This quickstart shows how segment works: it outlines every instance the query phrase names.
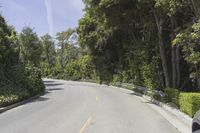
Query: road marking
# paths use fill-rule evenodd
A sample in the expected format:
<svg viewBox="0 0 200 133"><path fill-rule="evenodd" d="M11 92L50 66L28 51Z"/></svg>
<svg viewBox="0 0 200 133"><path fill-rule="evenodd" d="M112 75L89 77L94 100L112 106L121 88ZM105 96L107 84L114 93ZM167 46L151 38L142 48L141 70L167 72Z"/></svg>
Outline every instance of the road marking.
<svg viewBox="0 0 200 133"><path fill-rule="evenodd" d="M99 101L99 99L97 95L96 97L96 101Z"/></svg>
<svg viewBox="0 0 200 133"><path fill-rule="evenodd" d="M84 133L85 130L88 126L89 128L90 122L91 124L92 117L90 116L83 126L80 130L79 133Z"/></svg>

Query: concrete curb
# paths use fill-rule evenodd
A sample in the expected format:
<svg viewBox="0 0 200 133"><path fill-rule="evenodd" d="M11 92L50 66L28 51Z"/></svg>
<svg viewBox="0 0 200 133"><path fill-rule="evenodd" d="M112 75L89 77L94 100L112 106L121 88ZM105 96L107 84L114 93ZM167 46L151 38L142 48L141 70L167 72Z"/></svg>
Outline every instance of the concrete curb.
<svg viewBox="0 0 200 133"><path fill-rule="evenodd" d="M166 104L151 98L151 97L144 95L142 97L147 100L150 101L155 104L159 106L173 114L183 121L185 123L188 125L191 125L192 121L192 118L190 117L186 114L177 109ZM135 91L134 93L136 93Z"/></svg>
<svg viewBox="0 0 200 133"><path fill-rule="evenodd" d="M36 95L36 96L31 97L27 99L13 104L5 107L0 108L0 113L2 113L11 109L15 108L19 106L27 103L31 101L36 99L45 94L45 91L44 93Z"/></svg>
<svg viewBox="0 0 200 133"><path fill-rule="evenodd" d="M159 101L155 100L148 96L144 95L143 95L132 90L129 90L125 88L113 86L110 87L112 87L121 89L123 92L125 91L129 93L133 93L137 96L139 96L141 100L144 100L150 102L154 104L154 107L152 104L151 106L153 109L157 111L172 124L176 129L182 133L189 133L191 132L192 118L187 115L179 110L168 105ZM172 118L168 118L169 115ZM160 110L161 109L163 110Z"/></svg>

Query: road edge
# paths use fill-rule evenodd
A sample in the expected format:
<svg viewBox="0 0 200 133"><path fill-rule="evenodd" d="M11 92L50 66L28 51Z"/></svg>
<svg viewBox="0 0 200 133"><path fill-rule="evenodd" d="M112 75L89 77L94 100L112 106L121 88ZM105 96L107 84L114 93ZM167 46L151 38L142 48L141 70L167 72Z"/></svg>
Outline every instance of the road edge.
<svg viewBox="0 0 200 133"><path fill-rule="evenodd" d="M149 105L150 107L159 113L176 128L179 132L183 133L187 133L191 132L192 120L192 118L187 115L179 110L170 106L159 101L155 100L148 96L140 94L140 93L135 92L135 91L120 87L112 86L109 87L116 88L117 88L123 91L125 91L129 93L133 93L141 99L141 100L146 101L153 103L153 105ZM168 114L171 115L171 118L167 118ZM177 118L172 118L175 117ZM175 122L176 120L176 124Z"/></svg>
<svg viewBox="0 0 200 133"><path fill-rule="evenodd" d="M18 102L5 107L1 107L0 110L0 114L7 111L17 107L25 104L40 97L41 95L42 97L45 93L46 92L39 94L35 96L29 98L22 101L20 101Z"/></svg>

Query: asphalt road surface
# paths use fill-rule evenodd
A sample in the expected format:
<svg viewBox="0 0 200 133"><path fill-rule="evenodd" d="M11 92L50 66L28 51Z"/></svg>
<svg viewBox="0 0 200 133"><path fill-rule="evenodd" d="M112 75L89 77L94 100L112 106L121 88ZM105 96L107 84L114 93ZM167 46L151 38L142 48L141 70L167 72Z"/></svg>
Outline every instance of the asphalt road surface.
<svg viewBox="0 0 200 133"><path fill-rule="evenodd" d="M47 93L39 98L27 103L23 105L0 114L0 133L178 133L178 131L166 120L158 113L132 93L128 93L121 89L110 87L103 85L99 85L91 83L86 83L67 81L45 79L44 82L47 88Z"/></svg>

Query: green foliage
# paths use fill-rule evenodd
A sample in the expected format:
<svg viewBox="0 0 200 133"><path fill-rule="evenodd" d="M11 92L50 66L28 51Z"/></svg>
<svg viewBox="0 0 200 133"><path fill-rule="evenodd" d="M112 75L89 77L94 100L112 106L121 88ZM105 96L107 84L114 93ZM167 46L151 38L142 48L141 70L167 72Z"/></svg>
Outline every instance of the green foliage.
<svg viewBox="0 0 200 133"><path fill-rule="evenodd" d="M170 102L174 103L178 108L179 106L179 97L180 93L179 90L171 88L167 88L165 89L164 90L165 94L166 94L165 98L165 102L170 103Z"/></svg>
<svg viewBox="0 0 200 133"><path fill-rule="evenodd" d="M19 51L22 50L20 44L19 46L19 41L15 31L13 27L7 25L3 17L0 14L0 107L9 105L30 97L31 96L44 92L44 85L41 79L41 76L40 71L33 67L25 67L25 64L22 63L19 58L20 52L24 52L28 54L35 54L38 59L40 56L38 52L37 51L37 47L33 46L29 48L29 51ZM30 42L31 43L27 45L34 45L35 43L38 44L37 41L33 41L36 37L35 34L30 33L35 37L33 37L34 39L30 41L26 41L28 42L26 44ZM23 36L23 38L25 41L26 39L31 36ZM31 59L36 59L34 58L28 58ZM23 45L23 49L24 47L26 45ZM28 47L25 48L28 49ZM33 38L28 38L31 39ZM31 61L34 62L36 61Z"/></svg>
<svg viewBox="0 0 200 133"><path fill-rule="evenodd" d="M29 90L24 89L16 88L16 86L6 86L8 87L4 88L4 90L1 90L0 95L0 107L7 106L9 105L28 98L31 96L29 92L27 91Z"/></svg>
<svg viewBox="0 0 200 133"><path fill-rule="evenodd" d="M80 58L81 59L76 60L73 62L72 62L66 66L65 71L65 77L63 78L68 79L74 80L87 79L92 79L92 75L94 74L94 70L91 62L91 57L87 55Z"/></svg>
<svg viewBox="0 0 200 133"><path fill-rule="evenodd" d="M180 93L179 103L180 107L180 110L184 112L190 116L193 117L196 112L200 109L200 103L199 105L200 101L200 94L198 93Z"/></svg>
<svg viewBox="0 0 200 133"><path fill-rule="evenodd" d="M29 27L25 27L22 31L19 37L20 41L20 57L23 62L23 63L28 64L34 65L35 66L39 66L41 58L42 50L42 46L38 37L36 33Z"/></svg>
<svg viewBox="0 0 200 133"><path fill-rule="evenodd" d="M34 95L42 93L45 91L45 87L41 78L42 78L41 75L42 77L41 73L40 69L39 69L36 67L31 66L27 66L26 69L26 78L27 88L30 94L30 95Z"/></svg>
<svg viewBox="0 0 200 133"><path fill-rule="evenodd" d="M200 22L194 24L193 25L181 33L179 33L176 37L176 38L173 42L174 45L181 45L183 47L183 51L185 56L184 56L186 61L189 63L193 64L194 65L198 65L200 62L200 56L199 47L200 31Z"/></svg>
<svg viewBox="0 0 200 133"><path fill-rule="evenodd" d="M152 90L160 88L160 82L158 72L157 73L158 69L157 71L158 64L156 60L154 60L149 64L144 64L141 69L142 77L144 81L144 87L145 85L148 89Z"/></svg>
<svg viewBox="0 0 200 133"><path fill-rule="evenodd" d="M193 50L190 59L183 55L187 52L180 52L180 45L172 46L172 42L178 33L179 33L198 19L199 6L197 6L199 2L196 0L192 1L172 0L140 0L136 1L126 0L84 0L85 6L85 14L79 22L78 32L80 45L89 49L89 53L92 58L97 74L100 78L100 80L119 82L130 82L139 85L143 85L151 89L163 88L168 87L182 88L185 87L190 77L189 72L185 72L185 66L189 67L191 64L184 62L187 60L193 60L198 61L200 53L198 54L199 50ZM192 37L196 39L196 43L198 43L197 39L196 30ZM195 65L195 69L199 70L199 67ZM198 29L196 25L192 29ZM194 13L195 17L190 15Z"/></svg>
<svg viewBox="0 0 200 133"><path fill-rule="evenodd" d="M160 94L158 93L153 93L152 98L156 100L161 101L163 100Z"/></svg>
<svg viewBox="0 0 200 133"><path fill-rule="evenodd" d="M47 34L41 37L42 40L41 41L42 46L43 46L41 58L40 67L42 71L43 76L49 76L49 77L53 76L54 70L56 63L56 52L53 40L51 36Z"/></svg>

